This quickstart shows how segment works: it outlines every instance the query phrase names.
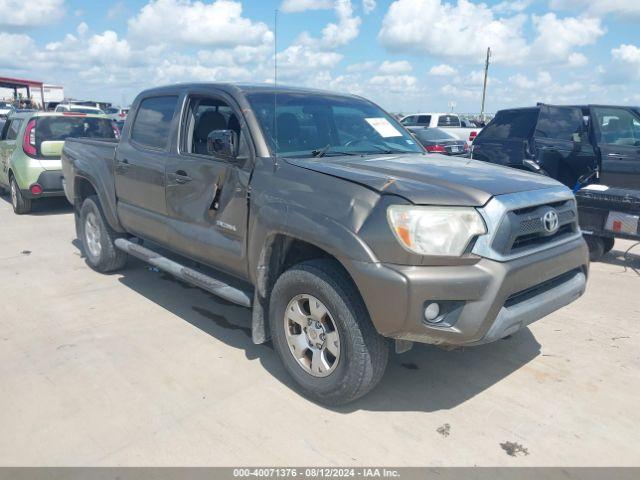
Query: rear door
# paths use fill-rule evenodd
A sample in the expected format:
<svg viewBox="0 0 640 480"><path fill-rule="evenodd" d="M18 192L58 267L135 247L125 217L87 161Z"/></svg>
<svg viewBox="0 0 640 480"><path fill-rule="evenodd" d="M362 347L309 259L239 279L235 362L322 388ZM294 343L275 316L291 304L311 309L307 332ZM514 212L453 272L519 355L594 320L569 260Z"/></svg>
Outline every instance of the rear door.
<svg viewBox="0 0 640 480"><path fill-rule="evenodd" d="M168 160L166 179L166 201L168 213L168 238L172 248L182 254L240 277L246 277L246 236L248 208L248 188L253 159L253 148L240 110L232 98L224 93L207 88L206 90L191 90L187 96L181 122L180 137L177 143L177 152ZM207 151L207 137L213 130L233 130L239 138L239 161L231 161L216 157Z"/></svg>
<svg viewBox="0 0 640 480"><path fill-rule="evenodd" d="M593 127L593 132L600 154L601 159L600 182L608 186L633 189L640 189L640 118L632 110L620 107L592 106L591 111L591 116Z"/></svg>
<svg viewBox="0 0 640 480"><path fill-rule="evenodd" d="M529 140L533 135L538 115L538 108L525 108L527 109L500 110L488 125L481 130L474 140L472 151L473 158L484 161L521 169L525 168L523 160L531 157Z"/></svg>
<svg viewBox="0 0 640 480"><path fill-rule="evenodd" d="M535 150L536 162L553 178L561 182L570 188L574 188L579 178L593 170L597 164L595 150L589 141L582 111L580 107L564 107L548 105L541 105L535 132Z"/></svg>
<svg viewBox="0 0 640 480"><path fill-rule="evenodd" d="M165 170L171 144L175 141L179 114L177 114L180 94L172 93L143 98L138 106L132 125L128 131L127 138L123 138L116 150L115 169L115 184L118 203L118 213L122 224L131 232L146 238L164 243L166 239L166 220L167 212L165 196Z"/></svg>

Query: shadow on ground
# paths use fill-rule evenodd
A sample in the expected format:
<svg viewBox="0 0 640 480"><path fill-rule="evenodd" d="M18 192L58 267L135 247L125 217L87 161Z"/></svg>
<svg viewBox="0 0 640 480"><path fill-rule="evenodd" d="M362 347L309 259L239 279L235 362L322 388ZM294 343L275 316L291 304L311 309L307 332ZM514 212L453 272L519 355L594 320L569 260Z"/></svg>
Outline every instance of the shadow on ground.
<svg viewBox="0 0 640 480"><path fill-rule="evenodd" d="M599 262L605 263L610 265L623 267L626 272L627 269L631 270L640 276L640 242L631 245L628 249L622 250L613 249L599 260Z"/></svg>
<svg viewBox="0 0 640 480"><path fill-rule="evenodd" d="M48 198L44 198L32 201L32 211L25 215L41 216L50 215L67 214L73 212L73 207L67 200L65 197L52 197ZM1 200L9 204L11 203L10 195L6 194L0 197Z"/></svg>
<svg viewBox="0 0 640 480"><path fill-rule="evenodd" d="M336 412L345 413L360 410L383 411L433 411L451 409L477 395L528 363L540 353L540 346L527 328L512 337L486 346L446 351L429 345L416 345L410 352L400 355L392 354L386 374L378 387L366 397L344 407L334 408ZM259 360L267 372L295 391L294 385L286 373L270 343L265 345L254 345L251 340L251 310L237 306L182 282L167 274L158 271L135 259L131 259L126 268L121 273L120 282L227 345L243 350L249 360Z"/></svg>

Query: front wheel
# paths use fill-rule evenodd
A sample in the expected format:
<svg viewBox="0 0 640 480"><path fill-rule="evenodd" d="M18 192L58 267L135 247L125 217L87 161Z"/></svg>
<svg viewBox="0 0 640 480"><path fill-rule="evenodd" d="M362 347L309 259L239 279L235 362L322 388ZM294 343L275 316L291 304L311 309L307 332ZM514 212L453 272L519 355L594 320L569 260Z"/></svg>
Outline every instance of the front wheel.
<svg viewBox="0 0 640 480"><path fill-rule="evenodd" d="M10 189L11 201L14 213L19 215L26 214L30 212L32 207L32 203L31 199L24 197L17 183L16 179L12 177L10 181Z"/></svg>
<svg viewBox="0 0 640 480"><path fill-rule="evenodd" d="M93 196L84 200L81 207L78 222L78 230L87 262L93 269L103 273L113 271L121 268L125 265L127 258L127 254L116 248L114 243L118 235L108 224L105 220L101 210L97 196Z"/></svg>
<svg viewBox="0 0 640 480"><path fill-rule="evenodd" d="M352 401L368 393L382 378L388 359L388 342L376 332L364 304L351 280L335 262L328 260L313 260L296 265L282 274L278 279L272 291L270 306L270 324L274 345L286 369L306 396L322 404L339 405Z"/></svg>

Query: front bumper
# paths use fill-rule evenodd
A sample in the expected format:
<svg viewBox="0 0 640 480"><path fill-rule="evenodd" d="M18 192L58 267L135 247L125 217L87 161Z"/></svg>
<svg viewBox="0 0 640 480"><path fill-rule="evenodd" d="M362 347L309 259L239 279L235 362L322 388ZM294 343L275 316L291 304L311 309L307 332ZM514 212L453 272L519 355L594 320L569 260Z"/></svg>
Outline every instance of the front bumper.
<svg viewBox="0 0 640 480"><path fill-rule="evenodd" d="M588 250L584 241L581 237L549 249L504 262L481 258L476 264L457 266L406 266L359 262L352 262L348 268L361 293L375 327L382 335L397 339L436 344L473 345L488 343L502 338L572 302L584 293L588 271ZM433 301L441 305L443 313L438 324L424 321L424 307Z"/></svg>

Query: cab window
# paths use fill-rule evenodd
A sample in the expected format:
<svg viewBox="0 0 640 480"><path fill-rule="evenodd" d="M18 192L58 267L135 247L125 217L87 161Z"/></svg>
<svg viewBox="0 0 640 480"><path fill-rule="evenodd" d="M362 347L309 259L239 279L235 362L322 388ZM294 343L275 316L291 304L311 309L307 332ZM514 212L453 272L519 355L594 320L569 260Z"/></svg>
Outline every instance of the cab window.
<svg viewBox="0 0 640 480"><path fill-rule="evenodd" d="M238 144L238 157L243 158L248 157L248 147L246 134L242 128L238 116L230 105L222 99L211 97L193 96L189 98L185 121L183 121L184 129L181 145L181 151L185 153L208 156L213 156L208 152L207 143L209 134L216 130L231 130L236 133Z"/></svg>
<svg viewBox="0 0 640 480"><path fill-rule="evenodd" d="M575 134L582 134L585 130L583 115L580 108L555 107L547 105L543 105L540 110L540 113L535 133L536 137L567 141L572 141Z"/></svg>
<svg viewBox="0 0 640 480"><path fill-rule="evenodd" d="M604 144L635 146L640 146L640 122L638 118L629 111L624 109L616 108L594 107L595 120L597 136L597 142Z"/></svg>

